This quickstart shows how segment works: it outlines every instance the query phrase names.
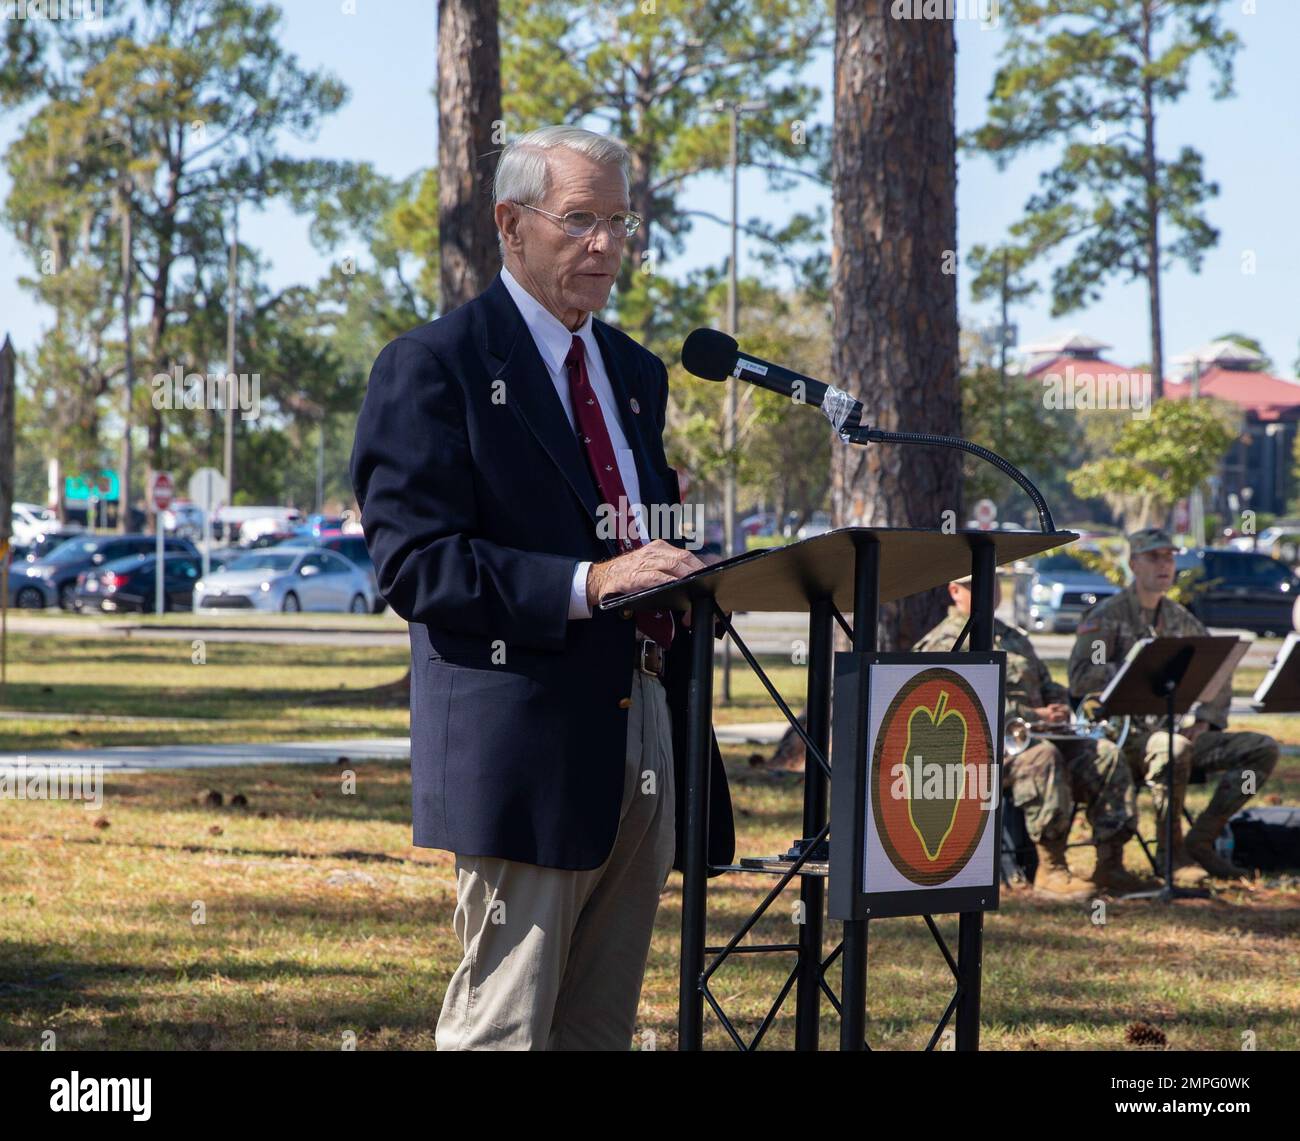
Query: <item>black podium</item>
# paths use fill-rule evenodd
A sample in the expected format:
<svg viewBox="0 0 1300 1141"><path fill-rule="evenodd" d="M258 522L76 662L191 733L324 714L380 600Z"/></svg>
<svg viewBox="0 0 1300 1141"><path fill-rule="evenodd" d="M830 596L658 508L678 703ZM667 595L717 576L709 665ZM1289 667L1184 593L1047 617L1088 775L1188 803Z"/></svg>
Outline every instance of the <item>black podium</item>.
<svg viewBox="0 0 1300 1141"><path fill-rule="evenodd" d="M783 547L746 553L656 589L602 602L602 608L692 607L690 658L678 1048L700 1050L706 1001L739 1050L756 1050L791 992L795 993L795 1045L798 1050L818 1050L820 1003L823 992L841 1018L840 1049L866 1050L867 918L845 918L842 942L824 955L824 914L827 898L832 718L833 636L836 623L850 640L853 652L840 658L876 656L878 606L972 574L972 614L963 638L964 648L987 659L992 646L996 567L1076 540L1072 532L960 531L953 533L915 529L845 528ZM715 637L711 616L718 620L806 747L802 838L781 863L753 866L745 861L723 868L710 867L706 860ZM807 725L804 729L725 615L738 612L808 611ZM767 953L792 954L795 964L750 1041L744 1040L709 985L714 974L730 955ZM923 916L955 979L954 993L928 1045L934 1049L950 1019L955 1019L955 1045L960 1051L978 1048L983 911L961 911L956 957L950 953L930 915ZM723 946L706 946L707 886L710 872L776 876L776 882L758 907ZM804 919L797 942L742 946L744 938L797 874ZM827 985L826 972L840 958L843 982L839 996ZM862 849L861 811L848 845Z"/></svg>

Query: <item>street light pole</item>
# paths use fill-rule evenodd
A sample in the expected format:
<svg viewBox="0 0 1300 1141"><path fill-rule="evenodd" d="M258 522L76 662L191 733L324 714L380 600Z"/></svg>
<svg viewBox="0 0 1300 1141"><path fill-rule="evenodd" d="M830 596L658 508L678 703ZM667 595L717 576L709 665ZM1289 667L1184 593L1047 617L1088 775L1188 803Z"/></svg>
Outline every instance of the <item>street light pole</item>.
<svg viewBox="0 0 1300 1141"><path fill-rule="evenodd" d="M1193 545L1198 548L1204 547L1206 543L1204 500L1201 485L1198 484L1189 494L1189 520ZM1195 351L1192 362L1192 382L1191 397L1193 401L1199 400L1200 394L1201 362L1200 353Z"/></svg>
<svg viewBox="0 0 1300 1141"><path fill-rule="evenodd" d="M233 503L234 484L233 471L233 437L234 423L233 410L236 383L234 377L236 344L237 283L238 261L238 203L234 202L232 210L232 232L228 266L228 303L225 400L224 421L225 430L224 449L224 474L226 482L226 503Z"/></svg>
<svg viewBox="0 0 1300 1141"><path fill-rule="evenodd" d="M764 111L770 106L767 101L736 102L719 99L714 105L715 110L729 113L729 160L731 179L730 251L728 280L728 333L738 339L738 306L739 118L741 113ZM724 449L727 456L724 475L724 549L728 558L740 553L737 529L737 468L735 460L737 417L737 379L733 376L728 376L725 389L724 432ZM731 639L724 638L721 703L728 704L731 700Z"/></svg>
<svg viewBox="0 0 1300 1141"><path fill-rule="evenodd" d="M125 177L119 187L119 205L121 212L121 243L123 334L123 431L120 458L117 530L120 534L133 530L130 517L131 503L131 470L133 462L132 436L133 394L135 375L132 323L134 305L133 296L133 208L130 183Z"/></svg>

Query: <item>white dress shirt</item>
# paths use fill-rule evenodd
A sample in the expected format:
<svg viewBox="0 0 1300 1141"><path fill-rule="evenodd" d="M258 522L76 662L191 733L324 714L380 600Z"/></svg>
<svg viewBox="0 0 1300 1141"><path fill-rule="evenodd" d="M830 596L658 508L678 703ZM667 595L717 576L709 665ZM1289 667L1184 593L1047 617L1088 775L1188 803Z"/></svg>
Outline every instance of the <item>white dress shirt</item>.
<svg viewBox="0 0 1300 1141"><path fill-rule="evenodd" d="M576 434L576 423L571 404L568 373L565 362L575 334L583 341L588 376L615 453L620 476L629 502L640 526L640 489L634 454L622 428L613 391L598 344L595 338L590 313L577 330L571 331L523 287L503 265L501 272L502 280L520 312L545 364L569 424ZM568 612L569 619L590 618L592 613L586 599L586 583L591 561L580 561L575 566Z"/></svg>

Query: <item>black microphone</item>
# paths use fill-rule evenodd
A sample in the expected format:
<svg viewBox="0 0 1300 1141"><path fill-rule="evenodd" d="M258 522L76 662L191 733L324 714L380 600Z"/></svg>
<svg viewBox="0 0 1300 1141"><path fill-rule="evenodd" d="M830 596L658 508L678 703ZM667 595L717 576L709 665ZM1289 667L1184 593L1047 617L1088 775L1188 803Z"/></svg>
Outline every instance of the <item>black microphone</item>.
<svg viewBox="0 0 1300 1141"><path fill-rule="evenodd" d="M822 382L776 364L740 351L737 341L732 337L715 329L699 328L688 335L681 349L681 361L684 368L693 375L711 381L724 381L733 375L749 383L817 408L821 408L829 386ZM855 401L855 411L860 411L861 405Z"/></svg>
<svg viewBox="0 0 1300 1141"><path fill-rule="evenodd" d="M735 338L716 330L700 327L687 336L681 351L681 364L692 376L711 381L724 381L731 376L822 410L844 443L897 443L954 448L976 456L997 467L1021 486L1035 503L1043 533L1053 532L1054 525L1050 511L1036 487L1019 469L995 452L966 440L932 433L891 431L873 428L864 422L863 404L843 390L741 351Z"/></svg>

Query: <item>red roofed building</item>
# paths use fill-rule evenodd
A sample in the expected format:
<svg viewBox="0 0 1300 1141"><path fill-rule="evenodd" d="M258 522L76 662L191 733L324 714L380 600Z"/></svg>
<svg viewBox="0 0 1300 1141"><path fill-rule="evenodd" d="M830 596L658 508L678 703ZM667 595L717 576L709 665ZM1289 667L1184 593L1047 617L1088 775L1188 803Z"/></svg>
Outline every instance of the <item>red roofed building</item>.
<svg viewBox="0 0 1300 1141"><path fill-rule="evenodd" d="M1211 481L1211 501L1218 512L1229 513L1228 495L1236 495L1240 506L1271 514L1283 514L1297 490L1292 472L1292 449L1300 422L1300 381L1274 376L1262 370L1262 354L1232 341L1218 341L1173 360L1171 374L1165 377L1165 397L1184 400L1195 395L1217 398L1238 406L1243 414L1243 433L1224 460L1218 477ZM1091 378L1094 392L1108 391L1110 406L1127 391L1133 400L1140 392L1150 393L1150 374L1106 359L1101 354L1111 346L1077 330L1023 348L1020 375L1042 383L1055 396L1084 388Z"/></svg>
<svg viewBox="0 0 1300 1141"><path fill-rule="evenodd" d="M1179 376L1166 382L1166 397L1185 400L1196 394L1220 399L1239 406L1244 416L1243 433L1221 465L1218 509L1227 510L1226 496L1233 492L1241 499L1243 488L1250 488L1249 507L1260 512L1283 514L1295 493L1292 452L1300 417L1300 381L1275 376L1261 370L1262 357L1256 352L1235 342L1219 341L1174 360Z"/></svg>

